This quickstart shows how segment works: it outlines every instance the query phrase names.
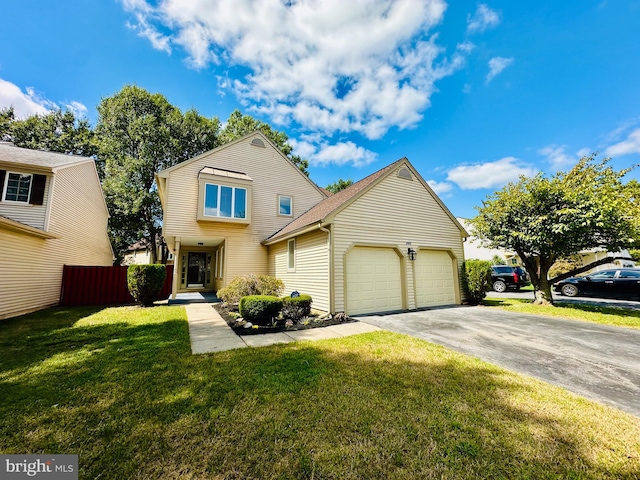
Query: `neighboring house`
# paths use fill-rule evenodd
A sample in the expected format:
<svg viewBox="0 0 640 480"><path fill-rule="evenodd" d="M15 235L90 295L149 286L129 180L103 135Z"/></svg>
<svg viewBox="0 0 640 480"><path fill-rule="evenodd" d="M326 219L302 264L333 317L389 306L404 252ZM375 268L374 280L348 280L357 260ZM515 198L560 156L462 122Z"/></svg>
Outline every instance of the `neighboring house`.
<svg viewBox="0 0 640 480"><path fill-rule="evenodd" d="M90 158L20 148L0 141L0 252L0 319L19 315L58 304L60 296L63 264L111 266L113 261L113 254L107 234L108 213L94 161Z"/></svg>
<svg viewBox="0 0 640 480"><path fill-rule="evenodd" d="M508 265L513 265L522 266L523 264L519 256L515 253L507 250L491 248L484 246L481 240L477 238L474 234L473 228L467 219L459 218L457 219L470 234L464 244L464 255L466 259L492 260L495 255L503 258ZM626 250L622 250L618 252L608 252L605 250L587 250L580 252L581 262L581 266L583 266L606 257L627 257L630 259L619 260L615 260L609 263L597 266L590 271L599 271L614 268L627 268L634 267L635 263L631 258L630 253Z"/></svg>
<svg viewBox="0 0 640 480"><path fill-rule="evenodd" d="M312 295L315 309L352 314L374 313L462 303L459 275L463 259L463 238L468 235L407 159L401 159L330 197L309 179L259 131L156 174L158 189L164 210L163 235L169 248L175 255L173 294L190 291L216 291L229 283L234 277L253 273L274 275L284 281L287 293L294 290Z"/></svg>
<svg viewBox="0 0 640 480"><path fill-rule="evenodd" d="M151 249L147 242L143 241L140 241L128 246L121 265L144 264L151 264ZM159 241L158 243L156 257L159 262L162 258L163 246ZM167 265L173 263L173 253L168 253L166 260Z"/></svg>

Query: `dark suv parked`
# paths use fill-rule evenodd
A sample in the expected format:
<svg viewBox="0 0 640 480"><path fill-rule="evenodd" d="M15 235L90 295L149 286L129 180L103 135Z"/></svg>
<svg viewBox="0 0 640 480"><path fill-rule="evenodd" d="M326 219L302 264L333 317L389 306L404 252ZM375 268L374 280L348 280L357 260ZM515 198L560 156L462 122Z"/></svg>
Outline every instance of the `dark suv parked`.
<svg viewBox="0 0 640 480"><path fill-rule="evenodd" d="M526 272L523 268L503 265L499 265L495 266L492 266L492 282L493 290L497 292L503 292L508 289L512 289L519 290L522 286L526 286L530 284L528 276Z"/></svg>

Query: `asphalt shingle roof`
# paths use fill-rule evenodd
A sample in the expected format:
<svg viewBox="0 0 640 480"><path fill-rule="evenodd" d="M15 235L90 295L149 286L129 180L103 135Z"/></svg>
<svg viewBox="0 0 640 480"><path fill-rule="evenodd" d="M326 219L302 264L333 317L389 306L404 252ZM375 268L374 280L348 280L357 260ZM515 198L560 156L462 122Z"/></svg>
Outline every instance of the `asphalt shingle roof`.
<svg viewBox="0 0 640 480"><path fill-rule="evenodd" d="M60 153L22 148L6 142L0 142L0 162L5 162L49 168L53 168L70 165L77 163L84 162L91 159L87 157L72 155L68 155Z"/></svg>

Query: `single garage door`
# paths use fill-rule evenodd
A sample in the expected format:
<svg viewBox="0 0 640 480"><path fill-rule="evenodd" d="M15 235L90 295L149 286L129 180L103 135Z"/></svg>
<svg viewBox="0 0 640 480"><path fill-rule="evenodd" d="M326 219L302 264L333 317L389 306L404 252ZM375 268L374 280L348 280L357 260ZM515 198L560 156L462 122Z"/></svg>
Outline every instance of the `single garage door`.
<svg viewBox="0 0 640 480"><path fill-rule="evenodd" d="M356 247L347 252L346 267L347 274L346 283L346 312L350 315L372 313L378 313L403 309L400 258L394 250L389 248L378 248Z"/></svg>
<svg viewBox="0 0 640 480"><path fill-rule="evenodd" d="M416 300L418 308L445 305L451 305L456 303L454 274L452 257L445 251L427 250L419 250L414 264L416 284Z"/></svg>

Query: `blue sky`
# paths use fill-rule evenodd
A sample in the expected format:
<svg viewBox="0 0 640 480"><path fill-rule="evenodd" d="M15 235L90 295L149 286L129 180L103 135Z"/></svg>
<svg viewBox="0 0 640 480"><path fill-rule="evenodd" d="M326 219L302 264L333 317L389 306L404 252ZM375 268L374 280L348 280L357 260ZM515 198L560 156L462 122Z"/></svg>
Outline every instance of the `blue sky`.
<svg viewBox="0 0 640 480"><path fill-rule="evenodd" d="M244 0L62 0L55 2L25 0L3 4L0 37L0 106L12 105L23 116L57 107L72 108L95 124L99 100L115 93L128 83L165 95L172 104L225 120L236 107L287 132L297 153L310 160L310 177L323 187L341 177L357 180L402 157L408 157L456 216L472 217L485 196L521 175L567 170L584 154L599 150L601 157L611 156L615 168L625 168L640 162L640 0L449 2L438 0L370 0L366 1ZM629 178L640 178L636 170Z"/></svg>

